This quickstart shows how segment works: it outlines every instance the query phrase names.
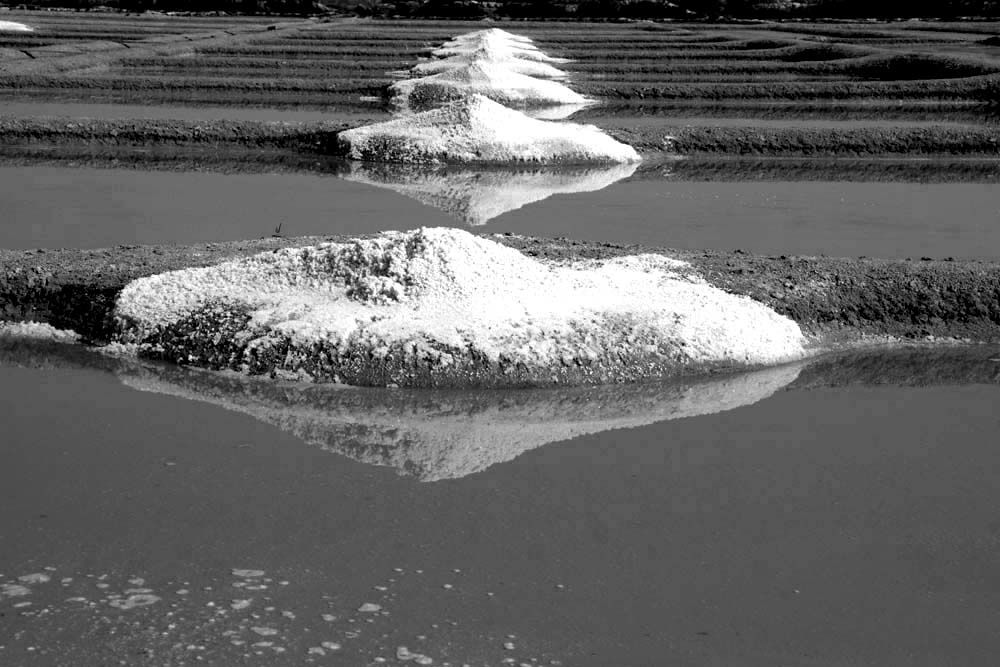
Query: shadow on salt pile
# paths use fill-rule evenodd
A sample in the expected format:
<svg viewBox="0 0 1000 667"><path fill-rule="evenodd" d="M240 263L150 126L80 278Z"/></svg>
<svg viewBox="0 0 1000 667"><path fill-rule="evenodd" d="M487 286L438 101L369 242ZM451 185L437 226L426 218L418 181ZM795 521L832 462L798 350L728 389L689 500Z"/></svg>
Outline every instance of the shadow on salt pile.
<svg viewBox="0 0 1000 667"><path fill-rule="evenodd" d="M386 163L361 163L353 162L341 177L347 180L389 189L425 204L439 209L471 226L480 226L501 215L555 195L598 191L633 175L638 167L638 162L599 167L555 168L469 169Z"/></svg>

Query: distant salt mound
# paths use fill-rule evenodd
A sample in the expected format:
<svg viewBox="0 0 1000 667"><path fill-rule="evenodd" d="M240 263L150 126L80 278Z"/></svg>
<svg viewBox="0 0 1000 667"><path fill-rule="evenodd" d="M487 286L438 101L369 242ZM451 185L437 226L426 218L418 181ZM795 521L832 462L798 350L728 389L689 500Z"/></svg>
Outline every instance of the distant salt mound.
<svg viewBox="0 0 1000 667"><path fill-rule="evenodd" d="M637 162L597 167L584 167L556 169L500 169L476 170L447 168L443 169L430 169L410 165L353 163L348 173L340 175L345 179L389 189L441 210L471 226L482 225L503 214L557 194L565 194L598 191L632 175L638 167Z"/></svg>
<svg viewBox="0 0 1000 667"><path fill-rule="evenodd" d="M397 108L415 110L428 109L456 99L466 98L475 95L481 95L506 106L519 107L534 107L552 105L586 104L590 100L560 82L519 73L509 63L483 60L476 60L428 76L401 80L391 85L389 90L392 102Z"/></svg>
<svg viewBox="0 0 1000 667"><path fill-rule="evenodd" d="M24 24L15 22L5 21L0 21L0 32L33 32L34 28Z"/></svg>
<svg viewBox="0 0 1000 667"><path fill-rule="evenodd" d="M512 391L366 391L298 384L265 382L227 374L185 372L160 366L118 373L120 381L132 388L206 402L253 417L291 433L312 446L367 464L392 467L400 474L426 482L461 478L511 460L524 453L547 444L614 429L633 428L657 422L722 412L761 401L795 380L801 371L798 365L785 365L759 371L675 382Z"/></svg>
<svg viewBox="0 0 1000 667"><path fill-rule="evenodd" d="M351 243L285 249L208 267L171 272L136 280L124 288L116 305L117 343L136 344L140 354L200 366L374 386L505 386L612 383L715 368L776 364L803 356L805 340L797 324L756 301L724 292L693 275L685 263L655 254L558 264L532 259L515 250L454 228L388 233Z"/></svg>
<svg viewBox="0 0 1000 667"><path fill-rule="evenodd" d="M566 63L570 60L551 56L538 49L528 38L513 39L519 37L503 31L497 31L504 34L488 33L481 31L460 36L431 51L432 55L438 57L467 56L481 49L490 49L506 52L512 56L525 60L532 60L551 63Z"/></svg>
<svg viewBox="0 0 1000 667"><path fill-rule="evenodd" d="M568 73L550 64L534 60L521 58L507 50L498 49L489 47L482 47L465 54L420 63L412 68L411 73L419 77L428 76L462 68L472 64L483 63L492 63L501 65L511 72L537 78L558 80L568 78Z"/></svg>
<svg viewBox="0 0 1000 667"><path fill-rule="evenodd" d="M337 139L349 159L413 163L618 163L637 162L641 159L634 149L613 139L594 126L536 120L480 95L474 95L432 110L398 117L392 120L341 132Z"/></svg>

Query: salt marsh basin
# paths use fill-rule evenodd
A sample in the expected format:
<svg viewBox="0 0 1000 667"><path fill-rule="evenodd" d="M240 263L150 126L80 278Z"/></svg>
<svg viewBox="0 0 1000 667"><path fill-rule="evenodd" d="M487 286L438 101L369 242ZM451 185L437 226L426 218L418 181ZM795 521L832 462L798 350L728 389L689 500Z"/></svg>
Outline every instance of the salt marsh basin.
<svg viewBox="0 0 1000 667"><path fill-rule="evenodd" d="M990 473L995 466L996 349L934 354L881 355L800 370L782 390L743 407L552 443L470 476L428 483L306 444L290 432L212 404L130 388L122 381L136 372L50 351L3 355L0 389L11 434L0 456L5 501L0 508L4 541L0 585L23 585L30 594L0 599L4 660L12 664L162 664L264 660L271 665L392 663L400 646L444 664L502 664L504 658L581 666L798 662L934 665L957 659L968 665L990 665L998 647L989 611L997 605L990 508L998 501ZM120 602L140 594L159 599L123 609ZM48 582L19 583L19 577L44 572Z"/></svg>
<svg viewBox="0 0 1000 667"><path fill-rule="evenodd" d="M0 324L0 663L27 667L197 664L638 667L728 665L993 665L998 649L994 523L1000 308L995 90L1000 66L993 23L606 23L319 20L17 11L0 15L35 30L0 31ZM352 348L343 341L384 342L430 313L436 339L414 366L382 344ZM644 362L663 349L672 361L713 360L706 366L664 369ZM366 335L338 337L344 306ZM650 328L649 308L671 302L682 307ZM439 372L456 359L473 359L466 375ZM615 335L628 344L637 364L614 353Z"/></svg>

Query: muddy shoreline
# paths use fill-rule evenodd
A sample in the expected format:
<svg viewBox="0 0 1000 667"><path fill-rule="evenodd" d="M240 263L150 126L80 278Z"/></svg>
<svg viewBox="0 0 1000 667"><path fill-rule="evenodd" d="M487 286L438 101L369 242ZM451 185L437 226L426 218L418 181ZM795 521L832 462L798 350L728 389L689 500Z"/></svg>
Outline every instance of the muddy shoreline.
<svg viewBox="0 0 1000 667"><path fill-rule="evenodd" d="M638 253L658 253L690 262L694 269L711 283L731 293L748 296L793 319L818 344L831 347L903 340L946 339L973 342L1000 342L1000 263L923 258L907 260L853 259L821 257L756 256L741 251L686 251L630 245L499 235L483 235L534 257L553 259L605 258ZM72 329L92 343L107 343L113 331L112 314L119 291L132 280L166 271L214 264L222 261L286 247L310 245L328 241L346 242L347 237L274 238L189 245L127 246L93 250L0 250L0 320L47 322L58 328Z"/></svg>
<svg viewBox="0 0 1000 667"><path fill-rule="evenodd" d="M609 127L604 130L615 139L632 146L644 156L664 155L748 157L865 157L872 158L903 157L1000 158L1000 141L991 127L883 127L847 128L755 127L751 120L746 127L709 127L668 124L629 128ZM109 149L163 147L274 149L295 150L305 154L337 157L343 155L336 139L341 132L366 123L340 120L334 112L329 121L287 122L264 121L52 118L0 117L0 149L33 147ZM587 119L600 127L600 119Z"/></svg>

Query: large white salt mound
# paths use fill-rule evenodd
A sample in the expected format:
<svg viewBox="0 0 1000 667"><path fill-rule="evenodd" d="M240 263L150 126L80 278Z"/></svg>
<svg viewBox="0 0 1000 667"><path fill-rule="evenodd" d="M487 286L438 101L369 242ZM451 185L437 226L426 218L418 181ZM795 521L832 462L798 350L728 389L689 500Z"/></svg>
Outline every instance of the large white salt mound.
<svg viewBox="0 0 1000 667"><path fill-rule="evenodd" d="M588 98L557 81L532 77L513 70L506 63L476 60L432 75L397 81L389 87L393 104L402 109L423 109L453 100L479 94L503 105L518 107L577 104L589 103Z"/></svg>
<svg viewBox="0 0 1000 667"><path fill-rule="evenodd" d="M33 32L34 28L24 24L15 22L5 21L0 21L0 32Z"/></svg>
<svg viewBox="0 0 1000 667"><path fill-rule="evenodd" d="M638 162L595 167L552 169L553 168L472 170L464 169L431 169L411 165L356 163L350 164L350 171L341 175L345 179L389 189L440 209L472 226L482 225L503 214L554 195L597 191L632 175L638 167Z"/></svg>
<svg viewBox="0 0 1000 667"><path fill-rule="evenodd" d="M530 258L515 250L457 229L439 228L387 233L371 239L270 252L213 266L170 272L133 281L121 292L115 311L120 329L118 341L138 343L153 354L169 345L168 355L193 362L219 348L229 367L251 371L262 358L268 360L269 370L313 374L314 379L336 379L343 373L399 384L412 383L417 368L436 385L464 378L467 369L489 367L490 373L559 380L559 372L588 373L604 382L625 364L638 375L707 367L774 364L803 357L805 340L797 324L749 298L732 295L694 276L685 263L659 255L639 255L599 261L552 263ZM213 322L224 322L225 331L213 329Z"/></svg>
<svg viewBox="0 0 1000 667"><path fill-rule="evenodd" d="M517 392L396 390L389 392L331 388L245 379L229 374L171 372L164 365L118 374L120 381L132 388L206 402L248 415L297 436L310 445L372 465L387 466L423 482L461 478L505 462L540 446L615 429L634 428L658 422L721 412L762 401L797 378L801 368L792 364L755 371L705 379L597 387L523 390Z"/></svg>
<svg viewBox="0 0 1000 667"><path fill-rule="evenodd" d="M520 112L503 106L480 95L474 95L432 110L396 118L392 120L341 132L338 139L350 159L391 162L426 163L513 163L522 162L545 163L582 163L637 162L641 159L634 149L613 139L595 126L569 123L535 120Z"/></svg>

